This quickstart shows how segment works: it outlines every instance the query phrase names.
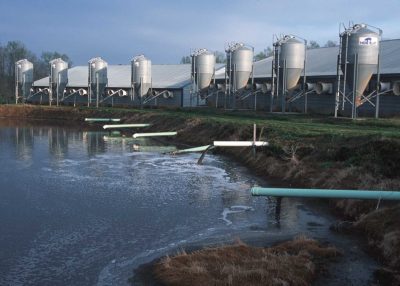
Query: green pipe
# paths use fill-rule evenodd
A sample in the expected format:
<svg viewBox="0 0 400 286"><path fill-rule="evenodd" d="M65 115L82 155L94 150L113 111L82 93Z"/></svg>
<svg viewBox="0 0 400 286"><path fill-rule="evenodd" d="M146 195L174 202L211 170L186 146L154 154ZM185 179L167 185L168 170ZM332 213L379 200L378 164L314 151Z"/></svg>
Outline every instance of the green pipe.
<svg viewBox="0 0 400 286"><path fill-rule="evenodd" d="M152 124L115 124L113 125L105 125L104 124L103 129L113 129L130 128L137 128L148 127Z"/></svg>
<svg viewBox="0 0 400 286"><path fill-rule="evenodd" d="M146 137L152 137L169 136L173 136L177 135L177 132L158 132L154 133L137 133L133 134L133 138Z"/></svg>
<svg viewBox="0 0 400 286"><path fill-rule="evenodd" d="M195 152L202 152L206 150L213 145L206 145L204 146L203 146L191 148L180 150L175 151L174 154L190 153Z"/></svg>
<svg viewBox="0 0 400 286"><path fill-rule="evenodd" d="M395 200L400 200L400 192L396 191L356 190L346 190L324 189L307 189L285 188L271 188L253 187L251 190L251 194L254 196L264 196L287 197L295 197L318 198L326 198L349 199L372 199Z"/></svg>
<svg viewBox="0 0 400 286"><path fill-rule="evenodd" d="M103 136L104 141L105 140L122 141L127 141L132 142L130 141L135 141L135 139L131 137L115 136Z"/></svg>
<svg viewBox="0 0 400 286"><path fill-rule="evenodd" d="M88 122L120 122L121 120L121 119L105 118L85 118L85 121Z"/></svg>
<svg viewBox="0 0 400 286"><path fill-rule="evenodd" d="M121 136L121 132L119 131L111 131L111 134L109 135L114 136Z"/></svg>
<svg viewBox="0 0 400 286"><path fill-rule="evenodd" d="M160 153L170 153L175 151L177 147L173 146L149 146L135 145L134 143L133 147L133 151L139 152L143 152Z"/></svg>

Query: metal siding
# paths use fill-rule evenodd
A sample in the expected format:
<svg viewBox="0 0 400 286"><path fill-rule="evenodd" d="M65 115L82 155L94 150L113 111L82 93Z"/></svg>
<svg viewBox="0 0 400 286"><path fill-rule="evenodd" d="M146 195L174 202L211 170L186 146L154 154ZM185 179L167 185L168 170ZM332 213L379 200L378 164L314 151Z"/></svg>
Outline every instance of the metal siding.
<svg viewBox="0 0 400 286"><path fill-rule="evenodd" d="M178 65L152 65L152 72L153 88L163 89L174 88L181 88L190 83L190 64L180 64ZM108 88L131 88L131 65L108 65ZM86 87L87 85L88 73L87 66L79 66L68 69L68 74L69 82L67 87ZM44 86L48 86L48 76L34 82L34 86L39 87Z"/></svg>
<svg viewBox="0 0 400 286"><path fill-rule="evenodd" d="M181 88L190 82L190 64L182 64L178 65L152 65L153 79L153 88ZM338 47L323 48L311 49L307 51L307 76L336 76L336 66L338 51ZM400 39L390 40L381 41L381 74L400 74ZM108 71L109 82L108 86L112 88L130 88L130 65L110 65ZM77 66L68 70L68 74L69 82L68 87L87 87L87 82L88 72L86 66ZM254 74L255 78L265 78L271 76L271 67L272 57L269 57L254 63ZM216 79L224 79L225 68L217 64ZM48 77L33 82L35 86L48 86Z"/></svg>
<svg viewBox="0 0 400 286"><path fill-rule="evenodd" d="M336 67L338 51L339 47L318 48L307 50L306 75L309 76L336 76ZM381 46L380 69L381 74L400 74L400 39L393 40L385 40L380 42ZM254 78L262 78L271 77L271 69L272 57L267 58L254 63ZM216 73L216 79L224 79L224 67Z"/></svg>

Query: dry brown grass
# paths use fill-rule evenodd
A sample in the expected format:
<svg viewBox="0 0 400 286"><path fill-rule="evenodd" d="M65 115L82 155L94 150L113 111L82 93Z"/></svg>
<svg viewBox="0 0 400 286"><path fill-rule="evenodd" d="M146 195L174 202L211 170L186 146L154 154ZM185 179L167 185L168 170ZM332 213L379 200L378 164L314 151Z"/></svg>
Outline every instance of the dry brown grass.
<svg viewBox="0 0 400 286"><path fill-rule="evenodd" d="M248 246L242 243L236 245L202 249L189 254L182 252L173 257L166 257L154 266L154 272L158 280L165 285L188 285L192 286L201 285L296 285L300 286L309 285L315 277L319 264L315 263L322 258L332 258L339 254L335 248L329 247L323 247L316 241L302 236L292 241L283 243L277 246L269 248L261 248Z"/></svg>
<svg viewBox="0 0 400 286"><path fill-rule="evenodd" d="M398 270L400 269L400 205L398 205L393 207L380 209L366 215L361 218L356 224L357 227L367 233L369 242L375 249L379 250L382 255L388 264Z"/></svg>

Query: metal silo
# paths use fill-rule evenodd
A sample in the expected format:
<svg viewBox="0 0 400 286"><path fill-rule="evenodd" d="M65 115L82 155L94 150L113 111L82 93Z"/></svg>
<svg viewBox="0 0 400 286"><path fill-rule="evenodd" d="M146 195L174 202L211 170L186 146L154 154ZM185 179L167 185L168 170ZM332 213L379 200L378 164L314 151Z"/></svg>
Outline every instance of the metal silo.
<svg viewBox="0 0 400 286"><path fill-rule="evenodd" d="M358 24L346 30L340 35L341 39L341 70L346 76L345 80L355 95L353 102L356 108L361 105L361 98L372 76L377 69L379 57L379 45L380 35L377 33L369 29L366 24Z"/></svg>
<svg viewBox="0 0 400 286"><path fill-rule="evenodd" d="M273 95L281 96L281 108L284 113L286 109L286 101L291 102L299 98L304 95L306 98L305 71L306 49L306 40L293 35L284 35L276 40L273 44L273 58L272 67L274 75L273 77L274 83L274 89L273 94L271 94L271 111L272 109ZM299 79L303 74L303 91L295 96L287 99L288 95L291 95L298 86ZM307 112L307 100L305 100L305 104L304 111Z"/></svg>
<svg viewBox="0 0 400 286"><path fill-rule="evenodd" d="M138 55L133 58L131 62L131 79L132 85L134 89L134 94L136 94L141 98L147 95L152 85L152 73L151 69L152 67L151 60L147 59L144 55Z"/></svg>
<svg viewBox="0 0 400 286"><path fill-rule="evenodd" d="M98 107L100 97L101 97L108 83L107 72L107 68L108 64L101 57L97 57L92 59L88 62L88 104L89 107L93 96L96 98L96 106Z"/></svg>
<svg viewBox="0 0 400 286"><path fill-rule="evenodd" d="M20 97L21 99L22 97L22 101L26 100L29 95L30 91L33 81L33 64L29 61L27 59L23 59L18 61L15 63L15 89L16 103L18 103Z"/></svg>
<svg viewBox="0 0 400 286"><path fill-rule="evenodd" d="M305 58L305 43L297 39L291 35L286 35L277 41L274 45L277 50L278 55L275 60L280 63L275 67L279 69L279 73L281 82L281 86L285 91L289 91L293 90L296 86L302 74L304 68Z"/></svg>
<svg viewBox="0 0 400 286"><path fill-rule="evenodd" d="M192 63L191 61L192 69L192 75L197 91L201 91L200 92L209 87L215 71L215 61L216 63L215 55L206 49L198 49L191 54L192 58Z"/></svg>
<svg viewBox="0 0 400 286"><path fill-rule="evenodd" d="M253 48L248 47L241 43L236 43L229 45L228 49L226 49L227 57L226 71L230 81L230 88L233 93L246 87L247 84L253 69L253 57L254 53Z"/></svg>
<svg viewBox="0 0 400 286"><path fill-rule="evenodd" d="M60 57L49 62L50 75L49 78L49 88L50 92L49 103L51 105L53 98L54 94L56 97L57 107L59 103L59 96L62 95L68 83L68 63L61 59Z"/></svg>

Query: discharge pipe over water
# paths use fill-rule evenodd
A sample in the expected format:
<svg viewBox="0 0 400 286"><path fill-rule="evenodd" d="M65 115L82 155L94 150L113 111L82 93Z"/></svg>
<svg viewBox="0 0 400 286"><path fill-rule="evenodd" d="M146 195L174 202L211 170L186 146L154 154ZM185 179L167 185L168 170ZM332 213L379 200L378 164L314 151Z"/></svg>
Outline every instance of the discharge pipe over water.
<svg viewBox="0 0 400 286"><path fill-rule="evenodd" d="M254 196L264 196L287 197L292 197L315 198L326 198L349 199L365 199L400 200L400 192L394 191L358 190L348 190L326 189L307 189L285 188L271 188L253 187L251 190L251 194Z"/></svg>

